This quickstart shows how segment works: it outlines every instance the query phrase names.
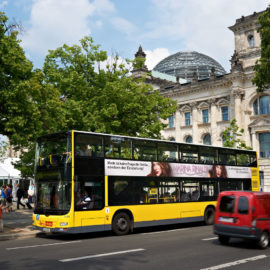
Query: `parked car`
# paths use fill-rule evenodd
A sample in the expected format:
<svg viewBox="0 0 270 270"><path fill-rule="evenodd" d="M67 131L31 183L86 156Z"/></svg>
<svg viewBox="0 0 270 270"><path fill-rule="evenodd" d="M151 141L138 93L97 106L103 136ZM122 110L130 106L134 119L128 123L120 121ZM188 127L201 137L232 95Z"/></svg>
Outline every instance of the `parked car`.
<svg viewBox="0 0 270 270"><path fill-rule="evenodd" d="M219 241L223 244L227 244L231 238L238 238L254 240L261 249L267 248L269 243L270 229L270 193L262 192L229 191L224 191L219 194L216 210L214 229L214 233L219 236Z"/></svg>

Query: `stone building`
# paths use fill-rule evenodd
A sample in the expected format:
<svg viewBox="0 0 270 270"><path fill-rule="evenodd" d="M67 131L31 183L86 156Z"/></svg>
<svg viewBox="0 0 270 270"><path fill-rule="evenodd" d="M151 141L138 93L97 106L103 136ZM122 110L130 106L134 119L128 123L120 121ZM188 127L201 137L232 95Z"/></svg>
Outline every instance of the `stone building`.
<svg viewBox="0 0 270 270"><path fill-rule="evenodd" d="M270 191L270 110L269 106L270 90L260 93L256 93L256 87L251 81L254 75L253 67L256 61L260 56L260 48L261 38L257 30L259 26L257 21L259 13L253 14L236 20L235 24L228 28L234 33L235 41L235 49L231 58L231 71L227 74L219 63L210 57L197 52L179 52L164 59L154 67L151 77L146 67L139 70L133 70L133 77L145 75L147 83L152 84L155 89L159 89L164 96L176 100L178 104L177 113L168 119L168 127L162 132L165 138L182 142L189 142L219 146L223 146L223 131L229 124L231 120L235 118L239 127L245 130L243 138L248 145L258 152L260 171L262 182L265 191ZM145 57L141 48L141 52L135 57Z"/></svg>

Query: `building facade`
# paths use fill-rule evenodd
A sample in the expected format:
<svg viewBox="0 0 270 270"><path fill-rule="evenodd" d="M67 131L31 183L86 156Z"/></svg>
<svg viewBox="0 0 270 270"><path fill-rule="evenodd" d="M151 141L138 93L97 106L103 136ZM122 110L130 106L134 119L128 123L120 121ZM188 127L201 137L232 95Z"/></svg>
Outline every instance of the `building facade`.
<svg viewBox="0 0 270 270"><path fill-rule="evenodd" d="M219 146L223 146L223 132L232 119L236 119L238 126L244 129L243 139L247 145L252 147L258 154L261 177L265 192L270 190L270 90L267 90L262 93L257 93L256 86L252 84L252 79L254 75L253 66L260 56L260 49L261 39L260 35L257 31L259 26L258 21L259 12L253 14L236 20L235 24L228 28L234 33L235 41L235 49L231 60L231 69L230 73L226 74L223 68L214 60L208 56L195 52L178 53L162 60L153 70L168 75L176 77L176 82L170 81L161 76L157 77L146 75L145 70L133 70L133 77L140 76L145 72L146 82L152 84L155 89L160 89L163 96L176 100L178 104L178 108L175 114L168 119L168 127L161 133L166 139L182 142L189 142ZM180 83L180 79L185 79L185 83Z"/></svg>

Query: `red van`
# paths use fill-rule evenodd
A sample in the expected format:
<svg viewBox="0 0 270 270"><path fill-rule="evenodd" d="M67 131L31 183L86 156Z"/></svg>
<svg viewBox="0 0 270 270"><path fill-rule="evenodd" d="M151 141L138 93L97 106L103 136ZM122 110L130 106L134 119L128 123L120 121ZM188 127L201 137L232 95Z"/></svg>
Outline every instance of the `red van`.
<svg viewBox="0 0 270 270"><path fill-rule="evenodd" d="M219 241L223 244L227 244L230 238L239 238L255 240L260 248L264 249L268 247L270 232L270 193L262 192L229 191L219 193L216 211L214 229L214 233L218 235Z"/></svg>

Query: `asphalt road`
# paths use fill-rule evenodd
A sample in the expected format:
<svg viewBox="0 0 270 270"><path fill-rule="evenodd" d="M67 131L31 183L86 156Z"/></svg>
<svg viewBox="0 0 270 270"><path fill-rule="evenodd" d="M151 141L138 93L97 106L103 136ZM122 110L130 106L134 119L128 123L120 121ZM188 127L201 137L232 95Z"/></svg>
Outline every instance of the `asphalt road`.
<svg viewBox="0 0 270 270"><path fill-rule="evenodd" d="M64 269L83 270L87 269L140 270L178 269L185 270L211 269L212 270L221 269L244 270L255 269L257 270L270 268L270 247L265 250L259 250L251 243L240 240L234 239L226 246L222 246L212 232L212 226L205 226L201 223L161 227L151 229L137 230L132 234L125 236L115 236L111 233L88 234L76 236L64 236L46 235L40 234L36 237L5 241L0 242L0 263L1 269Z"/></svg>

